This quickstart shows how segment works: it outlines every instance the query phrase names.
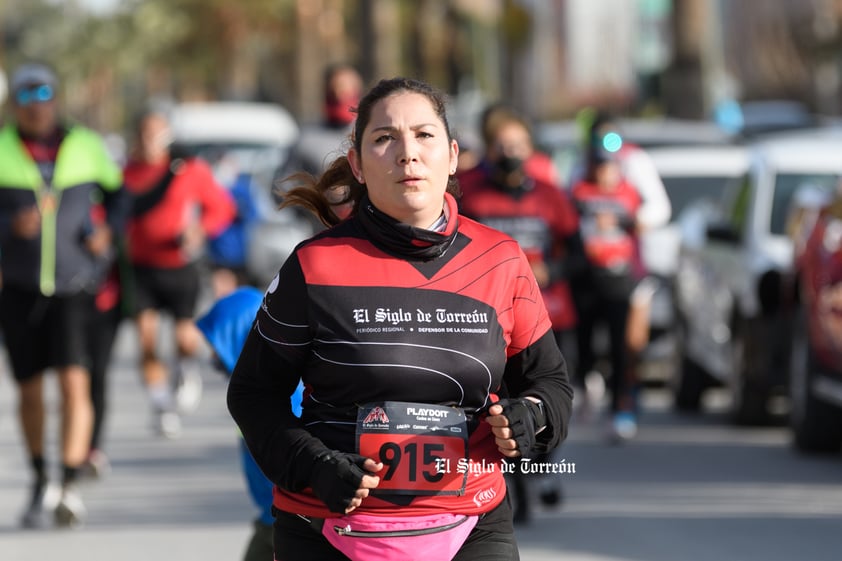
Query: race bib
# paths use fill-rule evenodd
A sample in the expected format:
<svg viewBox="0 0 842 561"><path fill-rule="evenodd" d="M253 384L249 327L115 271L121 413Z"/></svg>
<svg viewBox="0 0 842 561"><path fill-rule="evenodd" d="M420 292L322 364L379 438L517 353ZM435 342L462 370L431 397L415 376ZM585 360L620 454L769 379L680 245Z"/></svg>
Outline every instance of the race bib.
<svg viewBox="0 0 842 561"><path fill-rule="evenodd" d="M468 448L468 434L466 416L462 409L454 407L416 403L387 401L367 404L359 408L356 431L357 449L359 454L383 463L385 467L377 474L381 479L379 486L370 492L374 495L459 495L464 494L468 472L458 468L467 462Z"/></svg>

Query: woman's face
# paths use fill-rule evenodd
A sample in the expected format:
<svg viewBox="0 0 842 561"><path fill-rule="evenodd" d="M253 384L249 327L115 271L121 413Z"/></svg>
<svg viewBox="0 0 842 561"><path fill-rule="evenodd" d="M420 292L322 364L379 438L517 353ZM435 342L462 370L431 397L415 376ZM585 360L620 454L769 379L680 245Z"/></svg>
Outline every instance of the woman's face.
<svg viewBox="0 0 842 561"><path fill-rule="evenodd" d="M600 164L595 171L595 179L598 186L605 190L613 190L620 182L622 178L621 171L618 164L614 161L607 161Z"/></svg>
<svg viewBox="0 0 842 561"><path fill-rule="evenodd" d="M521 160L526 160L533 153L532 144L529 131L520 123L514 121L510 121L500 126L496 133L493 144L489 148L490 161L496 161L503 157L514 158Z"/></svg>
<svg viewBox="0 0 842 561"><path fill-rule="evenodd" d="M399 92L383 99L373 106L370 120L363 133L359 152L352 147L348 154L352 169L358 180L365 184L370 199L377 208L399 221L421 228L429 228L441 214L449 177L456 169L458 150L455 140L449 140L446 128L425 95L409 92Z"/></svg>

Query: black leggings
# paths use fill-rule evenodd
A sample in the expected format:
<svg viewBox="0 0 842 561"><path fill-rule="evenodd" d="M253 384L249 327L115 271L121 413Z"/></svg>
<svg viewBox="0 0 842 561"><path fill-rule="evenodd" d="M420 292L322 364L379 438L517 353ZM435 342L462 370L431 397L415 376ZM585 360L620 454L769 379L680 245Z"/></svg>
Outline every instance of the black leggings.
<svg viewBox="0 0 842 561"><path fill-rule="evenodd" d="M577 328L578 345L576 375L576 384L583 388L585 375L595 367L596 358L593 347L593 338L595 326L604 322L608 331L609 340L611 407L612 413L623 410L633 389L630 382L629 359L626 343L626 327L629 314L630 304L628 299L610 299L590 294L581 298L577 304L578 321Z"/></svg>
<svg viewBox="0 0 842 561"><path fill-rule="evenodd" d="M482 516L453 561L516 561L520 559L511 519L513 515L508 497L498 507ZM296 515L285 512L277 512L274 528L275 558L279 561L348 561L348 557L334 548L321 533L311 527L309 523Z"/></svg>
<svg viewBox="0 0 842 561"><path fill-rule="evenodd" d="M90 362L90 392L94 415L90 449L101 449L101 445L103 425L106 412L107 384L107 375L110 364L113 345L122 317L118 305L108 311L95 311L91 318L88 339Z"/></svg>

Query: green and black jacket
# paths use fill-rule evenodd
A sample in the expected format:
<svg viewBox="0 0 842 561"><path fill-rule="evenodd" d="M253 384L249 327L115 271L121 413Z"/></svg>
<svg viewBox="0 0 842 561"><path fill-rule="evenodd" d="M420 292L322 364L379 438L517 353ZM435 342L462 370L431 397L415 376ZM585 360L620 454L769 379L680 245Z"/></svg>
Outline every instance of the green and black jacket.
<svg viewBox="0 0 842 561"><path fill-rule="evenodd" d="M105 206L107 220L114 233L120 235L124 227L127 199L123 195L121 170L111 159L101 139L95 132L79 126L69 127L59 147L51 183L45 183L37 165L26 149L14 125L7 125L0 130L0 261L4 284L25 290L39 291L45 295L66 295L94 289L106 266L86 249L85 240L92 230L91 208L101 203ZM41 209L41 234L34 239L22 239L12 234L11 223L16 213L35 204Z"/></svg>

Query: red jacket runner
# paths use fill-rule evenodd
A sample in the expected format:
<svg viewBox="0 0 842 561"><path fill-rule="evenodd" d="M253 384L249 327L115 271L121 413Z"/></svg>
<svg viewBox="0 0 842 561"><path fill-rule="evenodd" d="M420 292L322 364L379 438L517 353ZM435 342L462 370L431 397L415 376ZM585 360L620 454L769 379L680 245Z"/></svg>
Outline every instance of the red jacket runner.
<svg viewBox="0 0 842 561"><path fill-rule="evenodd" d="M150 164L131 161L124 170L124 180L127 188L135 198L135 210L128 226L128 247L131 264L161 268L178 268L194 260L196 256L186 255L181 246L181 238L192 223L198 221L207 238L212 238L222 232L234 219L236 212L235 202L226 189L216 182L208 165L198 158L178 161L167 182L167 173L171 163ZM142 199L146 208L140 215L137 210Z"/></svg>

